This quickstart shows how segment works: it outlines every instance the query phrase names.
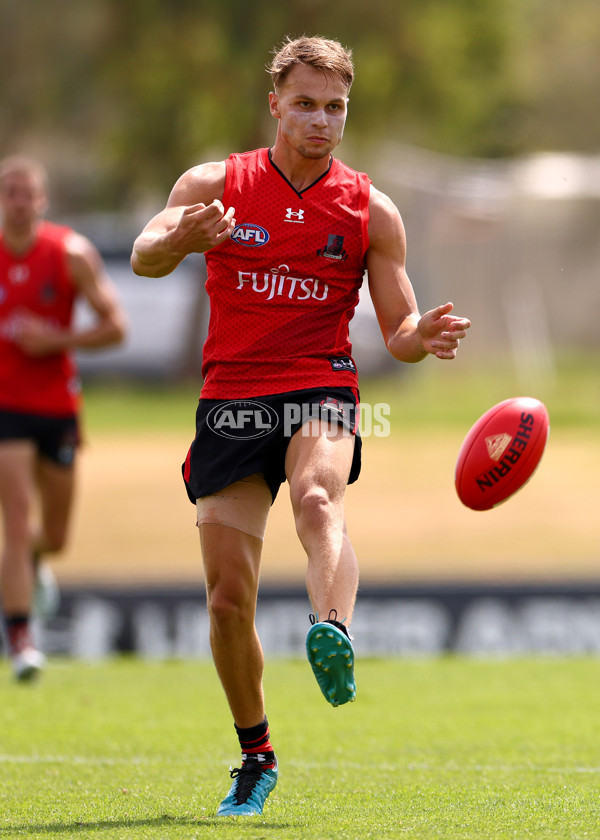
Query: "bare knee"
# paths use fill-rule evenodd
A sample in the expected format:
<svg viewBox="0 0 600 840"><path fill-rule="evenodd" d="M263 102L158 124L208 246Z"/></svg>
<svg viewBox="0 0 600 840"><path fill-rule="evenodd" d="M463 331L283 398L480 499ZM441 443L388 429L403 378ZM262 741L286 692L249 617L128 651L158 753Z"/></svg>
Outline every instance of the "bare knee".
<svg viewBox="0 0 600 840"><path fill-rule="evenodd" d="M313 486L291 497L295 516L297 529L302 530L306 528L312 530L318 529L329 522L335 510L335 506L327 490L320 486Z"/></svg>
<svg viewBox="0 0 600 840"><path fill-rule="evenodd" d="M254 623L256 603L255 597L248 591L240 587L229 587L217 585L208 589L207 601L209 614L213 623L222 628L230 627L235 628Z"/></svg>
<svg viewBox="0 0 600 840"><path fill-rule="evenodd" d="M262 545L262 540L232 527L213 523L200 524L200 536L205 572L208 610L212 625L225 632L254 624Z"/></svg>

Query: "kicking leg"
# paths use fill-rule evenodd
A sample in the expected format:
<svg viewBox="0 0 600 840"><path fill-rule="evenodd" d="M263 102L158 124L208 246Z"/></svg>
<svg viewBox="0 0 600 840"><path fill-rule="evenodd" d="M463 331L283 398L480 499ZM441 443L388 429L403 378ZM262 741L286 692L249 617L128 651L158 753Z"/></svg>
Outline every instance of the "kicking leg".
<svg viewBox="0 0 600 840"><path fill-rule="evenodd" d="M344 496L353 456L355 439L342 428L324 426L323 421L315 420L303 426L290 441L286 458L286 473L290 487L290 494L297 532L307 555L307 588L314 612L324 619L334 609L341 620L351 621L358 584L358 565L356 556L347 532L344 513Z"/></svg>
<svg viewBox="0 0 600 840"><path fill-rule="evenodd" d="M285 462L297 532L307 555L307 587L316 618L308 633L306 643L308 658L323 695L335 707L355 699L354 654L347 626L351 620L358 586L358 563L346 530L344 511L344 494L352 462L355 440L342 427L330 427L320 420L313 420L303 426L290 441Z"/></svg>

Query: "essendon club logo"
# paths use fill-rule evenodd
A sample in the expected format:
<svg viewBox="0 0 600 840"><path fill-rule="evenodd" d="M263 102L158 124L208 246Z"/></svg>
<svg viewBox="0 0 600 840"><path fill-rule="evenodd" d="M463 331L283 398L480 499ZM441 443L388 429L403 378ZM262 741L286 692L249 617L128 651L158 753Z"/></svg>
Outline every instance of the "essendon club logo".
<svg viewBox="0 0 600 840"><path fill-rule="evenodd" d="M329 234L328 236L327 247L317 250L317 256L322 256L329 259L340 260L346 260L348 256L347 252L343 249L344 239L343 235Z"/></svg>

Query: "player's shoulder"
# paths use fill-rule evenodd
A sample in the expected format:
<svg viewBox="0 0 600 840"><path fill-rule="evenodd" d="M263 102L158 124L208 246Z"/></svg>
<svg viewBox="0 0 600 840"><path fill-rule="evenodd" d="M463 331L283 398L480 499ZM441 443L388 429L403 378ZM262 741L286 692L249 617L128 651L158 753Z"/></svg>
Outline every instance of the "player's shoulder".
<svg viewBox="0 0 600 840"><path fill-rule="evenodd" d="M95 251L95 247L87 237L75 231L72 227L47 220L43 220L38 229L38 242L42 243L44 248L52 251L59 252L66 255L67 259L72 260L90 259Z"/></svg>
<svg viewBox="0 0 600 840"><path fill-rule="evenodd" d="M40 222L38 227L37 234L38 241L44 242L61 246L73 231L68 225L56 223L45 219Z"/></svg>
<svg viewBox="0 0 600 840"><path fill-rule="evenodd" d="M386 194L371 184L369 195L369 213L371 221L377 224L386 225L391 224L395 225L401 222L400 212L392 199Z"/></svg>
<svg viewBox="0 0 600 840"><path fill-rule="evenodd" d="M385 193L375 187L371 183L369 198L369 240L373 247L397 241L405 241L404 225L399 211L392 199Z"/></svg>
<svg viewBox="0 0 600 840"><path fill-rule="evenodd" d="M390 197L385 193L377 188L371 183L369 197L369 204L371 212L377 212L383 214L390 214L399 213L398 209Z"/></svg>
<svg viewBox="0 0 600 840"><path fill-rule="evenodd" d="M222 197L225 182L226 164L224 160L201 163L192 167L182 174L173 188L169 202L170 206L189 206L200 203L209 204L214 200Z"/></svg>
<svg viewBox="0 0 600 840"><path fill-rule="evenodd" d="M91 241L84 235L72 229L67 229L64 240L65 248L68 254L75 257L89 255L91 252L96 250L96 248Z"/></svg>
<svg viewBox="0 0 600 840"><path fill-rule="evenodd" d="M189 169L182 175L182 179L189 183L191 186L207 183L214 183L224 178L226 164L224 160L205 162L194 166Z"/></svg>
<svg viewBox="0 0 600 840"><path fill-rule="evenodd" d="M71 275L73 280L78 283L84 278L101 276L103 260L97 247L87 236L71 228L66 228L63 244Z"/></svg>

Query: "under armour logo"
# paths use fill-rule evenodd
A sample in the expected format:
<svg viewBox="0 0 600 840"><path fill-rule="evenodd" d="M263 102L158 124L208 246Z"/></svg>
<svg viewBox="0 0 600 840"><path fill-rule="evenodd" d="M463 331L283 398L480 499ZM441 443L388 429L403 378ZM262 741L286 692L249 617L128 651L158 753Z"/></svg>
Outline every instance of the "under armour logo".
<svg viewBox="0 0 600 840"><path fill-rule="evenodd" d="M24 264L13 264L8 271L8 278L12 284L18 284L23 283L28 280L30 273L29 267Z"/></svg>
<svg viewBox="0 0 600 840"><path fill-rule="evenodd" d="M304 210L302 209L295 211L291 208L287 208L285 221L289 222L302 223L304 222Z"/></svg>

